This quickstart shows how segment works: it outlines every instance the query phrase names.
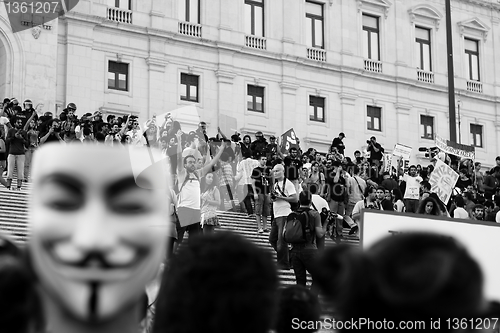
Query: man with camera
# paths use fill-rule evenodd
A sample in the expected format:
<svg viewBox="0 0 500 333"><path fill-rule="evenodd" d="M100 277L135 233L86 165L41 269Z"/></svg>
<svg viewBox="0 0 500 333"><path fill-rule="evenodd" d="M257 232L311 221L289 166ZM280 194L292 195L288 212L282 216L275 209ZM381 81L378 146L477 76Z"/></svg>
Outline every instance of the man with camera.
<svg viewBox="0 0 500 333"><path fill-rule="evenodd" d="M60 120L58 119L50 119L48 125L48 129L45 133L41 133L40 136L40 145L50 142L64 142L60 134L61 130L60 125Z"/></svg>
<svg viewBox="0 0 500 333"><path fill-rule="evenodd" d="M11 185L13 177L15 166L17 169L17 190L20 190L24 179L25 148L27 148L28 139L27 132L23 130L23 123L22 119L14 117L14 128L10 129L7 134L6 142L9 146L9 153L7 159L8 166L7 175L7 188L11 190Z"/></svg>
<svg viewBox="0 0 500 333"><path fill-rule="evenodd" d="M370 152L370 163L376 165L378 170L379 165L381 165L381 161L383 158L384 149L380 144L376 142L376 139L373 135L370 139L366 141L368 146L366 151Z"/></svg>
<svg viewBox="0 0 500 333"><path fill-rule="evenodd" d="M295 187L292 182L285 177L284 172L284 167L282 164L278 164L273 167L273 171L275 182L271 196L271 200L273 204L274 221L272 223L269 241L272 247L276 250L277 254L278 268L286 270L290 269L288 244L283 240L283 231L284 225L288 216L292 211L291 207L291 203L298 203L298 196Z"/></svg>

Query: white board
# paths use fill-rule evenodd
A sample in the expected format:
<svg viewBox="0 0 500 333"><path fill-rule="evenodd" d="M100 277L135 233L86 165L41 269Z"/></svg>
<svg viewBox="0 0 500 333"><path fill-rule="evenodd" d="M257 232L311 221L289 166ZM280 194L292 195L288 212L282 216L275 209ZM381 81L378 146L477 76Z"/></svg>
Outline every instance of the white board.
<svg viewBox="0 0 500 333"><path fill-rule="evenodd" d="M483 272L484 280L484 293L487 299L500 300L500 261L497 256L500 251L500 224L492 222L486 222L438 217L432 217L428 218L422 215L410 214L406 214L391 212L363 211L361 216L360 235L360 241L363 249L367 249L372 245L383 238L393 234L389 231L396 232L408 232L412 231L427 232L431 232L453 237L467 248L468 252L479 264Z"/></svg>

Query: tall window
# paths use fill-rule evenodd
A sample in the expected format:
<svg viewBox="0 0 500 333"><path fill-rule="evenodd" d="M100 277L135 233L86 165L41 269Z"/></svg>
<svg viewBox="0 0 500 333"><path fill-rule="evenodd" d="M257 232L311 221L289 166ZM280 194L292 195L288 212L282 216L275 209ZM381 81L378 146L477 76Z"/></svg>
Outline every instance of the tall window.
<svg viewBox="0 0 500 333"><path fill-rule="evenodd" d="M181 74L181 100L191 101L194 102L198 102L198 94L199 80L199 76L182 73Z"/></svg>
<svg viewBox="0 0 500 333"><path fill-rule="evenodd" d="M367 129L377 131L381 131L381 108L379 107L371 106L367 106Z"/></svg>
<svg viewBox="0 0 500 333"><path fill-rule="evenodd" d="M471 124L470 125L471 144L476 147L483 147L483 125Z"/></svg>
<svg viewBox="0 0 500 333"><path fill-rule="evenodd" d="M313 121L321 122L325 122L325 116L324 112L325 104L325 98L321 97L311 96L309 96L309 103L310 107L309 108L310 120Z"/></svg>
<svg viewBox="0 0 500 333"><path fill-rule="evenodd" d="M421 128L422 138L429 139L433 139L434 137L434 117L422 115L420 117L420 122Z"/></svg>
<svg viewBox="0 0 500 333"><path fill-rule="evenodd" d="M122 9L131 10L131 0L115 0L115 7L118 8Z"/></svg>
<svg viewBox="0 0 500 333"><path fill-rule="evenodd" d="M380 60L379 41L379 18L371 15L363 14L362 20L363 22L363 37L364 55L365 59Z"/></svg>
<svg viewBox="0 0 500 333"><path fill-rule="evenodd" d="M264 37L264 0L245 0L245 30L246 34L251 35L259 36L260 37Z"/></svg>
<svg viewBox="0 0 500 333"><path fill-rule="evenodd" d="M415 30L416 40L416 51L417 67L422 70L430 72L432 71L431 54L431 48L430 29L421 28L416 26Z"/></svg>
<svg viewBox="0 0 500 333"><path fill-rule="evenodd" d="M247 88L247 109L250 111L260 112L264 112L264 87L261 87L252 85L248 85Z"/></svg>
<svg viewBox="0 0 500 333"><path fill-rule="evenodd" d="M200 0L179 0L180 19L186 21L184 22L188 22L198 24L200 23Z"/></svg>
<svg viewBox="0 0 500 333"><path fill-rule="evenodd" d="M478 41L466 38L464 40L466 59L467 71L469 80L480 81L479 64L479 48Z"/></svg>
<svg viewBox="0 0 500 333"><path fill-rule="evenodd" d="M114 61L108 61L108 89L120 90L124 91L128 91L129 64L116 62Z"/></svg>
<svg viewBox="0 0 500 333"><path fill-rule="evenodd" d="M320 48L324 48L324 40L323 36L324 32L323 25L323 5L321 4L309 1L306 1L306 19L307 21L306 26L307 32L306 30L307 45L311 47Z"/></svg>

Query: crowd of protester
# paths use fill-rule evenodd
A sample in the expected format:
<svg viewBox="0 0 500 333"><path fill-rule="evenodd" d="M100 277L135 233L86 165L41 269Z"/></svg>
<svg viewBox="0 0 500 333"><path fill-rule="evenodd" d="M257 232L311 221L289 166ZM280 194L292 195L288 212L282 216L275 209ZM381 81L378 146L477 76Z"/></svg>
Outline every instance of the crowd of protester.
<svg viewBox="0 0 500 333"><path fill-rule="evenodd" d="M284 152L273 135L266 141L262 132L256 132L254 139L249 135L232 134L229 138L218 128L216 137L207 137L207 123L200 122L197 130L185 133L180 124L169 113L159 122L155 116L142 125L134 115L120 117L108 116L105 122L100 111L78 117L76 104L70 103L56 119L49 111L39 116L31 100L25 100L21 108L17 99L4 99L0 116L0 183L10 189L21 189L23 182L30 181L30 162L38 147L48 142L146 146L160 148L172 171L172 182L170 216L175 227L170 235L167 254L170 258L188 231L190 237L212 233L220 224L217 214L221 211L243 212L255 220L255 229L258 234L268 234L269 242L277 253L278 268L286 271L293 268L299 288L282 292L281 297L309 303L314 309L317 294L316 275L323 289L333 288L314 264L328 237L338 243L343 241L343 228L350 228L349 234L358 235L361 212L365 209L371 209L500 222L500 155L496 160L496 167L483 173L480 163L468 160L458 161L434 150L427 166L410 165L406 171L401 163L387 170L383 163L384 148L371 136L364 151L356 150L352 158L345 155L344 132L337 135L326 155L312 148L302 151L299 144ZM189 322L191 304L184 303L177 308L176 296L180 290L198 292L194 286L204 286L205 290L217 286L227 291L230 286L224 281L204 279L185 279L178 260L185 264L194 258L184 258L180 255L169 268L170 284L162 287L163 292L174 296L159 304L169 309L169 316L162 317L166 323L157 322L157 327L173 327ZM429 180L438 159L448 164L460 175L451 200L446 205L432 192ZM304 243L290 243L284 238L286 222L294 212L307 213L308 235ZM218 254L196 250L196 246L207 246L203 242L213 243L211 248L216 249L224 241L244 251L254 251L230 238L208 239L199 244L190 242L191 250L186 247L184 251L213 258ZM276 281L272 274L259 287L257 280L247 288L262 290L262 302L266 303ZM346 316L354 316L355 300L344 300L332 290L331 294L347 304ZM312 291L301 288L306 286L306 270L314 276ZM198 303L198 315L211 306L207 303ZM221 262L220 272L238 265ZM262 261L259 272L270 271L266 263ZM271 320L262 320L259 330L270 325ZM234 302L234 293L230 292L226 303ZM17 187L11 184L17 169ZM199 330L193 320L192 331ZM236 281L235 291L243 284ZM6 167L6 179L1 175ZM312 319L317 315L315 311L311 311ZM247 264L234 257L239 264ZM212 266L199 269L216 269ZM205 261L201 258L194 265ZM212 316L208 310L204 315Z"/></svg>

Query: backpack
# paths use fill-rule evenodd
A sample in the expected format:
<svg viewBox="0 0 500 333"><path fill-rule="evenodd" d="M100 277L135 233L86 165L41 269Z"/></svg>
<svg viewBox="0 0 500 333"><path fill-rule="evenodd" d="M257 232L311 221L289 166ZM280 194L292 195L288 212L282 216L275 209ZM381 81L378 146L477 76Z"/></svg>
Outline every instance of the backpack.
<svg viewBox="0 0 500 333"><path fill-rule="evenodd" d="M284 241L288 243L295 244L301 244L312 243L313 235L309 220L309 208L308 210L302 211L293 212L288 215L284 225L283 234Z"/></svg>

